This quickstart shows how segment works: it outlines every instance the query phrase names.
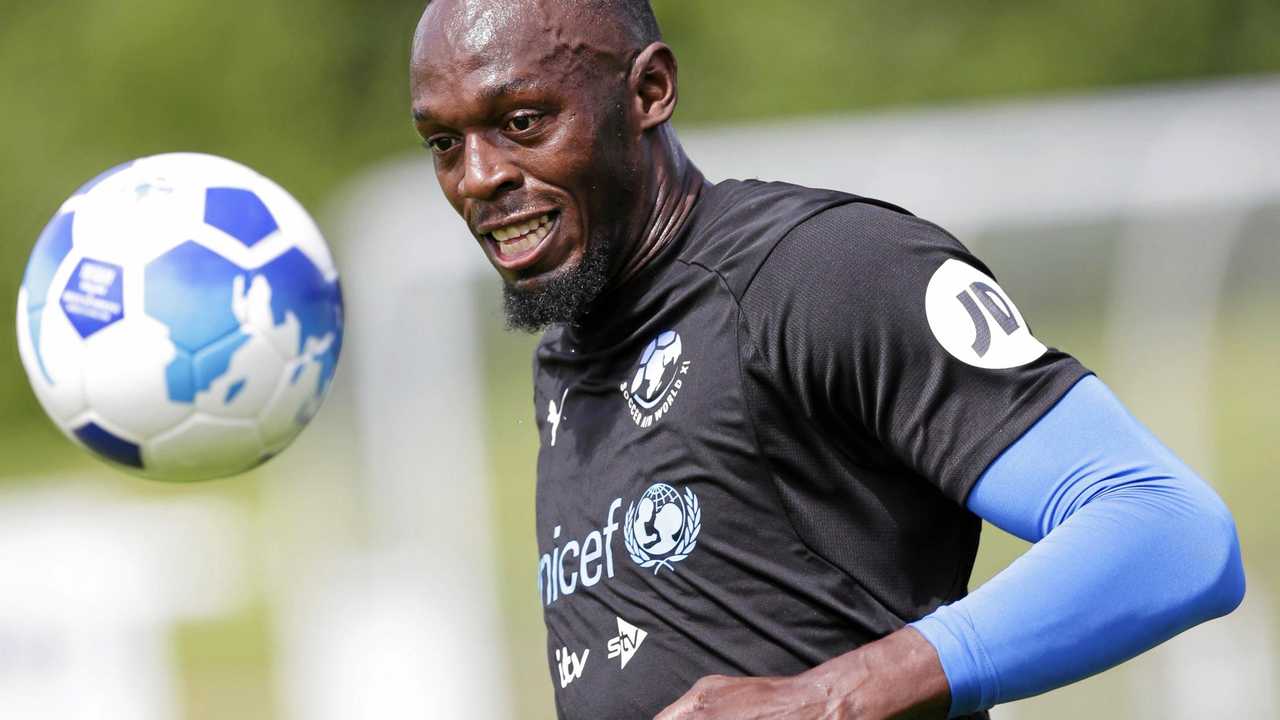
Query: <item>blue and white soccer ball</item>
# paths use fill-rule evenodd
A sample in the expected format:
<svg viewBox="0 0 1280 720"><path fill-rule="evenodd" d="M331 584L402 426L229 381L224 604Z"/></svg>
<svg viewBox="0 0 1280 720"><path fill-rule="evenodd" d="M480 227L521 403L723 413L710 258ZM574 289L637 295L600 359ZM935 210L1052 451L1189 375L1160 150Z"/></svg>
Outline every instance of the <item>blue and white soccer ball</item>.
<svg viewBox="0 0 1280 720"><path fill-rule="evenodd" d="M35 244L18 297L17 324L20 354L37 397L56 424L70 438L104 458L150 478L171 481L208 479L237 473L256 466L286 447L317 412L332 380L343 337L343 308L336 267L316 224L298 202L274 182L231 160L200 154L167 154L140 159L111 169L86 184L62 205Z"/></svg>

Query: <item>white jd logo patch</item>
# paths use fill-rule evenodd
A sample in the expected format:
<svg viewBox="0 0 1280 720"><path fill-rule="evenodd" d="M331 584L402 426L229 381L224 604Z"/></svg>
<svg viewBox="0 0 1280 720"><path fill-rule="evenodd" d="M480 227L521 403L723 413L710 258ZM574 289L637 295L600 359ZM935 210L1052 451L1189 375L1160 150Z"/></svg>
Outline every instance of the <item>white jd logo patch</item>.
<svg viewBox="0 0 1280 720"><path fill-rule="evenodd" d="M954 259L947 259L936 271L929 282L925 299L927 319L935 338L951 355L972 366L990 369L1001 369L1022 366L1038 358L1048 349L1031 334L1022 315L994 279L965 263Z"/></svg>
<svg viewBox="0 0 1280 720"><path fill-rule="evenodd" d="M638 503L633 502L628 507L623 529L626 548L631 559L642 568L654 568L655 575L664 567L674 571L674 564L683 560L695 549L701 528L701 512L698 500L692 489L687 488L683 497L670 485L658 482L647 489Z"/></svg>

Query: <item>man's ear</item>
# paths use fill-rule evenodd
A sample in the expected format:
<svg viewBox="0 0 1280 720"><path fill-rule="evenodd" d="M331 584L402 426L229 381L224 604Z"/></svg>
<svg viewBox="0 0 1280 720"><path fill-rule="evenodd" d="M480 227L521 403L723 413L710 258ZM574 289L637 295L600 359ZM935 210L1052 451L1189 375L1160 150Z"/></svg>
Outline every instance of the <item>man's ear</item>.
<svg viewBox="0 0 1280 720"><path fill-rule="evenodd" d="M673 52L665 43L655 42L643 49L633 62L629 82L633 111L638 119L641 130L647 130L660 125L670 119L677 103L677 63Z"/></svg>

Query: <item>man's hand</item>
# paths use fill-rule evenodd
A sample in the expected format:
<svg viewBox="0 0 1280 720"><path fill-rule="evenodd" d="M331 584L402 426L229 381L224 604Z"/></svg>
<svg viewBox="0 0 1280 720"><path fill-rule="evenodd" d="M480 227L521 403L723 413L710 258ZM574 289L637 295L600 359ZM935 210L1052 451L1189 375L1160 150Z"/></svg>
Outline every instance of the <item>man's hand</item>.
<svg viewBox="0 0 1280 720"><path fill-rule="evenodd" d="M935 650L917 631L907 628L792 677L747 678L712 676L701 679L683 696L660 713L655 720L868 720L945 718L950 704L949 688Z"/></svg>
<svg viewBox="0 0 1280 720"><path fill-rule="evenodd" d="M660 713L655 720L793 720L855 717L840 713L839 703L817 686L808 686L799 679L805 676L788 677L746 678L714 675L702 678L683 697Z"/></svg>

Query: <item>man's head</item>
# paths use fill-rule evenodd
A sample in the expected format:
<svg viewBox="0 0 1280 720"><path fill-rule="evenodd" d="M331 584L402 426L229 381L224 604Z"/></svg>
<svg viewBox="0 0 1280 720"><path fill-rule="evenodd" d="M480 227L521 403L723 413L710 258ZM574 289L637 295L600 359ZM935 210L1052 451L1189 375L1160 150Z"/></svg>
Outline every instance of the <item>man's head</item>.
<svg viewBox="0 0 1280 720"><path fill-rule="evenodd" d="M414 36L411 89L415 122L433 156L440 187L472 231L504 281L508 323L526 330L580 317L618 271L653 212L654 166L668 138L664 127L676 104L674 56L662 42L648 0L431 0Z"/></svg>

